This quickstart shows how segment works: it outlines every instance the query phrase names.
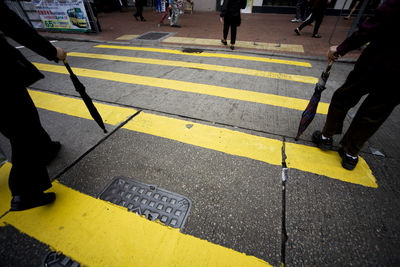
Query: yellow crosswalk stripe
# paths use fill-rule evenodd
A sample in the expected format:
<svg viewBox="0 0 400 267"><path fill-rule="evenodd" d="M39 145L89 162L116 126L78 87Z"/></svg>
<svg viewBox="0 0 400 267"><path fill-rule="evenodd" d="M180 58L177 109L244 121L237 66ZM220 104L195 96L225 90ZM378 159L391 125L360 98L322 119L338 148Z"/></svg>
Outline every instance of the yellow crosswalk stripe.
<svg viewBox="0 0 400 267"><path fill-rule="evenodd" d="M235 47L266 50L279 51L291 52L304 53L304 49L302 45L272 43L256 42L242 41L238 41L235 43ZM185 37L169 37L163 40L164 43L173 43L193 45L206 45L221 46L221 41L217 39L192 38Z"/></svg>
<svg viewBox="0 0 400 267"><path fill-rule="evenodd" d="M0 220L0 226L11 225L32 237L48 245L54 250L59 251L77 261L83 266L226 266L271 266L266 262L255 257L246 255L235 251L186 234L182 234L179 230L165 226L157 222L152 222L131 212L124 208L84 194L67 187L57 182L53 182L53 186L49 191L55 192L57 197L56 201L49 205L20 212L10 212ZM0 168L0 192L8 194L0 194L0 208L10 204L10 192L7 192L7 180L11 163L7 163L5 167Z"/></svg>
<svg viewBox="0 0 400 267"><path fill-rule="evenodd" d="M282 159L281 150L283 145L282 141L270 138L262 137L218 127L210 126L178 119L152 114L142 112L123 126L123 128L176 141L222 152L228 154L252 159L264 162L273 165L281 165ZM286 142L285 147L288 167L325 176L342 181L361 185L369 187L377 188L376 180L368 165L361 156L356 168L352 171L345 170L341 165L338 153L332 151L328 152L324 152L317 148L288 142ZM42 93L40 96L32 95L34 102L37 103L52 102L52 94ZM55 106L53 111L61 113L65 113L64 109L68 106L69 98L66 97L62 106Z"/></svg>
<svg viewBox="0 0 400 267"><path fill-rule="evenodd" d="M211 85L188 82L173 80L135 75L118 73L114 72L94 70L81 68L73 68L76 75L86 77L133 84L163 88L173 90L207 95L256 103L293 109L303 111L306 107L309 101L307 100L295 98L251 91ZM33 63L39 70L63 74L68 74L67 70L62 66L38 63ZM327 103L320 102L317 111L320 114L327 114L329 104Z"/></svg>
<svg viewBox="0 0 400 267"><path fill-rule="evenodd" d="M28 90L30 95L34 101L35 105L43 109L54 111L59 110L62 106L62 113L68 115L82 118L87 119L92 119L92 118L87 108L82 100L74 98L69 98L59 95L50 94L38 91ZM124 121L131 116L137 112L137 110L131 108L127 108L109 105L98 103L94 103L94 104L101 115L104 122L112 125L116 125ZM51 95L51 101L48 100Z"/></svg>
<svg viewBox="0 0 400 267"><path fill-rule="evenodd" d="M2 166L0 168L0 216L2 215L10 209L11 195L11 193L8 186L8 179L11 168L11 164L7 162ZM0 225L1 227L1 222Z"/></svg>
<svg viewBox="0 0 400 267"><path fill-rule="evenodd" d="M287 80L308 83L314 83L318 82L318 79L313 77L288 74L250 69L217 65L200 63L196 63L180 61L164 60L147 58L143 58L123 56L102 54L86 53L74 52L70 52L67 56L81 57L97 59L111 60L118 61L136 63L149 64L169 66L177 67L192 68L213 71L241 74L261 77Z"/></svg>
<svg viewBox="0 0 400 267"><path fill-rule="evenodd" d="M274 165L282 165L282 159L281 150L283 145L282 141L253 135L227 129L215 127L157 115L142 112L132 120L125 125L124 128L139 132L153 135L185 143L226 153L232 155L244 157L268 163ZM343 168L340 163L340 158L337 152L323 152L318 148L287 142L285 146L288 167L325 176L346 182L358 184L365 186L377 188L376 180L365 160L360 157L359 163L354 171L348 171ZM186 127L189 123L191 127Z"/></svg>
<svg viewBox="0 0 400 267"><path fill-rule="evenodd" d="M98 45L94 47L96 48L115 49L136 51L140 51L160 53L164 53L180 55L199 57L218 58L233 59L238 60L255 61L269 63L284 64L296 66L307 67L311 67L311 64L307 62L289 60L275 59L266 57L262 57L248 56L234 54L212 53L205 52L199 53L189 53L178 50L168 49L153 48L141 47L128 46L112 45Z"/></svg>

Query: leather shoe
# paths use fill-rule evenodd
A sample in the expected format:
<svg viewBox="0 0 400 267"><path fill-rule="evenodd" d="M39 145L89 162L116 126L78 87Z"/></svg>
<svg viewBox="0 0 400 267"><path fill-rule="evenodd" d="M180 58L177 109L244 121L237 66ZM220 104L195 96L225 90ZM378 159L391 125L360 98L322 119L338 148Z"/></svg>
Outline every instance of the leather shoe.
<svg viewBox="0 0 400 267"><path fill-rule="evenodd" d="M55 201L57 195L53 192L49 192L51 193L43 193L32 195L18 195L14 196L11 202L11 207L10 211L21 211L37 207L46 205L51 203Z"/></svg>

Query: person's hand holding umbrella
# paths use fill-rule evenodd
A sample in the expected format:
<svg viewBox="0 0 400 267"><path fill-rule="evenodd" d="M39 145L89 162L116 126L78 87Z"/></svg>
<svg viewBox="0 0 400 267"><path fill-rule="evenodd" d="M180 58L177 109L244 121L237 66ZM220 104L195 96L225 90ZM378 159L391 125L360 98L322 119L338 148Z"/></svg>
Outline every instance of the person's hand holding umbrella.
<svg viewBox="0 0 400 267"><path fill-rule="evenodd" d="M339 54L337 52L337 47L339 46L331 46L328 52L328 62L332 63L333 65L333 62L337 60L339 58Z"/></svg>
<svg viewBox="0 0 400 267"><path fill-rule="evenodd" d="M67 52L62 48L58 47L56 47L57 53L56 57L60 60L63 61L65 60L67 56Z"/></svg>

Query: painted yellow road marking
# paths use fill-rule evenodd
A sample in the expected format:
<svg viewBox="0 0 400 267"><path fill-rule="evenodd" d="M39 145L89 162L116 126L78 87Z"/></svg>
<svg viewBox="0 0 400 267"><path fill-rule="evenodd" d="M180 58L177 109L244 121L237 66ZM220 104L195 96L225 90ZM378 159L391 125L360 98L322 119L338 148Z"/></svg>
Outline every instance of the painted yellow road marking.
<svg viewBox="0 0 400 267"><path fill-rule="evenodd" d="M233 59L238 60L254 61L270 63L283 64L298 66L305 67L311 67L311 64L307 62L295 61L289 60L275 59L264 57L245 56L241 55L234 54L212 53L203 52L201 53L189 53L178 50L168 49L151 48L143 47L124 46L114 45L98 45L94 48L118 49L124 50L141 51L149 52L164 53L180 55L200 57Z"/></svg>
<svg viewBox="0 0 400 267"><path fill-rule="evenodd" d="M281 79L293 81L310 83L314 83L318 82L318 79L308 76L304 76L288 74L265 71L235 67L200 63L196 63L180 61L164 60L147 58L143 58L123 56L102 54L85 53L75 52L70 52L67 56L83 57L88 58L110 60L144 64L148 64L170 66L177 67L192 68L211 71L215 71L256 76L260 77Z"/></svg>
<svg viewBox="0 0 400 267"><path fill-rule="evenodd" d="M139 36L140 35L123 35L119 37L114 40L131 40Z"/></svg>
<svg viewBox="0 0 400 267"><path fill-rule="evenodd" d="M142 112L132 120L125 124L123 128L139 132L157 136L193 145L226 153L232 155L244 157L268 163L274 165L282 165L282 159L281 150L283 145L282 141L253 135L227 129L215 127L157 115ZM326 153L317 148L293 143L286 143L285 148L287 157L288 167L325 176L347 182L377 188L376 180L365 160L361 158L355 170L351 171L345 170L341 165L339 160L340 158L337 152L330 152ZM186 127L189 123L192 127Z"/></svg>
<svg viewBox="0 0 400 267"><path fill-rule="evenodd" d="M302 45L287 44L273 43L255 42L243 41L236 41L235 46L236 47L255 49L265 50L280 51L291 52L304 53L304 49ZM217 39L206 39L198 38L176 37L168 37L161 42L166 43L176 43L180 44L201 45L206 45L221 46L221 41Z"/></svg>
<svg viewBox="0 0 400 267"><path fill-rule="evenodd" d="M0 216L1 216L10 209L11 195L11 193L8 186L8 179L11 168L11 164L7 162L2 166L0 168Z"/></svg>
<svg viewBox="0 0 400 267"><path fill-rule="evenodd" d="M183 234L177 229L171 228L156 222L152 222L121 207L86 195L65 186L55 181L52 188L48 191L56 192L57 200L49 205L21 212L10 212L0 220L0 227L8 224L33 237L79 262L82 266L221 266L271 266L266 262L258 259L189 235ZM0 192L3 192L8 175L7 171L0 171ZM9 196L0 193L0 204L9 203Z"/></svg>
<svg viewBox="0 0 400 267"><path fill-rule="evenodd" d="M231 99L275 106L303 111L308 104L308 100L257 92L218 86L188 82L142 76L95 70L79 68L73 68L76 75L80 76L120 82L125 83L156 87L185 92L201 94ZM33 63L37 68L44 71L59 73L64 74L68 74L67 70L62 66L38 63ZM329 104L327 103L320 102L317 111L320 114L327 114Z"/></svg>
<svg viewBox="0 0 400 267"><path fill-rule="evenodd" d="M179 119L152 114L142 112L123 126L123 128L176 141L222 152L227 154L244 157L264 162L273 165L281 165L282 157L281 155L282 141L270 138L262 137L218 127L210 126ZM357 167L352 171L348 171L343 168L340 163L340 158L336 152L324 152L317 148L287 142L285 146L288 166L303 171L325 176L347 182L365 186L377 188L376 180L364 159L360 157ZM36 94L32 94L33 101L41 108L40 104L48 106L42 103L48 102L51 103L53 98L53 94L42 93L41 97L43 101L36 101ZM65 109L67 109L69 98L65 97L64 105L58 106L53 106L53 111L61 113L66 113ZM118 112L113 113L117 116Z"/></svg>
<svg viewBox="0 0 400 267"><path fill-rule="evenodd" d="M86 119L92 119L92 118L83 101L81 99L62 97L64 96L50 94L33 90L29 90L29 94L30 94L36 106L46 110L55 111L62 107L62 111L61 113L69 115ZM98 103L93 103L96 107L101 115L104 122L112 125L116 125L124 121L129 117L136 113L137 111L131 108L126 108L115 106ZM48 100L51 95L51 101Z"/></svg>

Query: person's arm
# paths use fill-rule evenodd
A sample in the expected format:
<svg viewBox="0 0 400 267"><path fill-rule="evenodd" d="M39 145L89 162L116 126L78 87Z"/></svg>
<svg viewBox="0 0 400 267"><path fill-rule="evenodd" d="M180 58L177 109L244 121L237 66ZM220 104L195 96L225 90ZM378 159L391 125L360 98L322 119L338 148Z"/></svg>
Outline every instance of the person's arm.
<svg viewBox="0 0 400 267"><path fill-rule="evenodd" d="M39 34L23 20L16 14L7 7L3 1L0 1L0 30L6 35L10 37L22 45L24 45L38 54L50 60L56 61L65 59L67 53L61 48L57 48L52 45L49 41Z"/></svg>
<svg viewBox="0 0 400 267"><path fill-rule="evenodd" d="M229 0L223 0L223 5L221 6L221 10L220 17L223 18L224 18L227 12L228 6L228 4Z"/></svg>
<svg viewBox="0 0 400 267"><path fill-rule="evenodd" d="M394 8L397 0L388 0L376 9L375 16L368 19L360 25L359 29L346 39L338 46L336 48L336 56L343 56L350 51L354 50L371 41L379 37L381 31L389 22L395 18L396 14L395 15L396 8ZM332 52L332 57L333 55L334 52Z"/></svg>

